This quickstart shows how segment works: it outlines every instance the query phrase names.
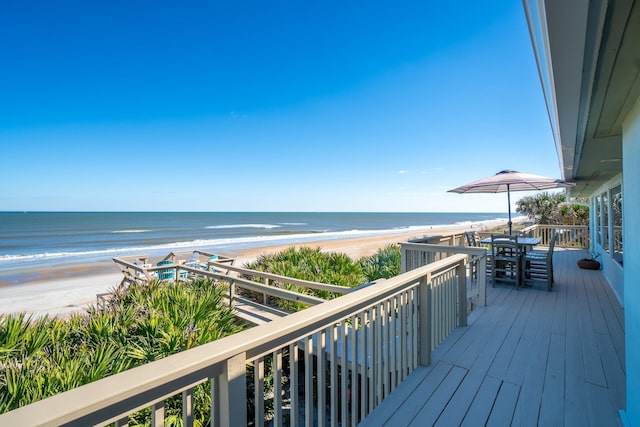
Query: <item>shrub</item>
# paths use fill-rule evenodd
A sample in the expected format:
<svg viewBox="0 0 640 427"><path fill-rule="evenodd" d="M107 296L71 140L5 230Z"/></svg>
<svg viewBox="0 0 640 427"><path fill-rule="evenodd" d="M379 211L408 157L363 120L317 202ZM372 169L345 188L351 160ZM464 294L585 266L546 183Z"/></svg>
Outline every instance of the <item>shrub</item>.
<svg viewBox="0 0 640 427"><path fill-rule="evenodd" d="M400 247L397 245L391 244L377 251L373 256L361 258L360 263L363 271L366 277L367 281L373 281L382 278L388 279L401 273L401 256Z"/></svg>
<svg viewBox="0 0 640 427"><path fill-rule="evenodd" d="M356 262L344 253L330 252L322 252L320 247L314 248L302 247L298 249L293 246L279 252L260 256L255 262L248 263L245 267L253 270L267 272L293 278L349 287L354 287L381 278L390 278L400 273L400 249L398 245L388 245L387 247L380 249L372 257L364 257ZM330 292L315 290L291 285L287 285L287 289L328 299L334 298L339 295ZM276 301L279 307L288 310L298 310L306 306L302 304L285 301Z"/></svg>
<svg viewBox="0 0 640 427"><path fill-rule="evenodd" d="M91 307L86 315L75 315L67 320L46 318L36 319L22 315L0 316L0 413L8 411L145 363L230 335L242 329L241 323L235 320L232 310L223 303L224 288L218 288L209 280L198 280L187 283L151 283L147 286L135 285L116 291L106 310ZM207 401L210 397L203 384L195 392L195 403L204 423L208 423ZM180 417L180 400L169 399L167 415ZM130 422L136 424L137 415Z"/></svg>

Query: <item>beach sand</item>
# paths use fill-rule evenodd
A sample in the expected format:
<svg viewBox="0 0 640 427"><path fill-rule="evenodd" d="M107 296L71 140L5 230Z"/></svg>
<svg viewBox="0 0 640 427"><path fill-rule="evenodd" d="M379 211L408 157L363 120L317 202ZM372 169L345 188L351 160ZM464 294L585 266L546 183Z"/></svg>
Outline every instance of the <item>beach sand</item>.
<svg viewBox="0 0 640 427"><path fill-rule="evenodd" d="M112 260L88 264L68 265L60 267L15 272L9 277L0 282L0 314L19 313L32 314L36 317L47 315L63 315L82 310L95 303L97 294L110 292L122 280L122 275ZM247 249L223 254L237 259L235 264L240 266L256 259L263 254L275 253L292 246L299 247L320 247L323 251L344 253L354 259L372 255L379 249L389 245L424 236L433 236L473 229L479 230L504 226L507 221L488 221L472 226L455 226L367 237L324 240L299 244L286 244Z"/></svg>

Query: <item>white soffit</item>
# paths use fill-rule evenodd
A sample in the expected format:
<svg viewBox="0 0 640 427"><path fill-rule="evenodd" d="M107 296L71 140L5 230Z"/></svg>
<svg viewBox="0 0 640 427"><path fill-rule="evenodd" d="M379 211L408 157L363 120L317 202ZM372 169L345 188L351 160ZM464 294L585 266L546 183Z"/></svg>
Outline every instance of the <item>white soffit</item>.
<svg viewBox="0 0 640 427"><path fill-rule="evenodd" d="M585 42L587 29L589 2L584 0L546 0L545 5L545 12L550 46L553 75L552 77L555 93L562 150L563 174L566 179L571 180L574 176L574 169L578 160L575 155L580 152L580 142L577 137L582 133L579 129L580 119L580 103L582 91L582 83L583 67L585 60Z"/></svg>

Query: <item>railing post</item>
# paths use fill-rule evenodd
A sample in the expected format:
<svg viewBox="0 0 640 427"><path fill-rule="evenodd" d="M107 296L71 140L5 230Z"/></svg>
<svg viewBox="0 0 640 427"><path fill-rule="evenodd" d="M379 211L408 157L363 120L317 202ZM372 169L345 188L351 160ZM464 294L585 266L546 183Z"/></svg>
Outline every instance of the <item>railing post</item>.
<svg viewBox="0 0 640 427"><path fill-rule="evenodd" d="M266 305L267 305L267 299L268 297L266 292L263 292L263 304ZM270 286L270 280L269 278L265 278L265 284L266 286Z"/></svg>
<svg viewBox="0 0 640 427"><path fill-rule="evenodd" d="M401 256L401 273L404 273L408 271L407 269L407 265L408 251L406 247L401 246L402 253Z"/></svg>
<svg viewBox="0 0 640 427"><path fill-rule="evenodd" d="M458 314L459 318L458 322L458 326L467 326L467 314L468 310L467 303L467 287L466 280L467 280L465 264L467 263L463 260L458 263L456 270L456 275L458 279Z"/></svg>
<svg viewBox="0 0 640 427"><path fill-rule="evenodd" d="M214 376L210 378L210 393L211 397L210 416L211 421L210 425L215 426L220 426L220 415L221 409L220 398L221 394L220 389L220 380L218 376Z"/></svg>
<svg viewBox="0 0 640 427"><path fill-rule="evenodd" d="M486 267L487 259L486 255L478 259L477 264L476 276L478 291L478 306L482 307L486 307Z"/></svg>
<svg viewBox="0 0 640 427"><path fill-rule="evenodd" d="M194 423L193 409L193 388L183 392L182 395L182 415L183 427L193 427Z"/></svg>
<svg viewBox="0 0 640 427"><path fill-rule="evenodd" d="M420 339L419 348L419 357L418 364L424 366L429 366L431 362L431 286L431 273L429 273L421 278L419 286L419 335Z"/></svg>
<svg viewBox="0 0 640 427"><path fill-rule="evenodd" d="M246 400L246 358L245 354L239 354L227 360L223 367L223 371L219 378L220 403L219 418L221 426L226 427L242 426L247 425Z"/></svg>
<svg viewBox="0 0 640 427"><path fill-rule="evenodd" d="M152 406L151 419L151 426L156 427L163 426L165 419L165 405L164 401L162 401L157 403Z"/></svg>

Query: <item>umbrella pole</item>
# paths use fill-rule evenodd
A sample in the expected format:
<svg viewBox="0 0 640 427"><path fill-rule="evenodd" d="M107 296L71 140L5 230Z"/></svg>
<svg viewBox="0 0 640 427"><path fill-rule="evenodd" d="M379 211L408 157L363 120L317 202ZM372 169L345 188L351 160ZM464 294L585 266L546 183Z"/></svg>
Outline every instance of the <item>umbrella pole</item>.
<svg viewBox="0 0 640 427"><path fill-rule="evenodd" d="M507 184L508 204L508 217L509 235L512 235L512 227L511 214L510 195L510 184Z"/></svg>

